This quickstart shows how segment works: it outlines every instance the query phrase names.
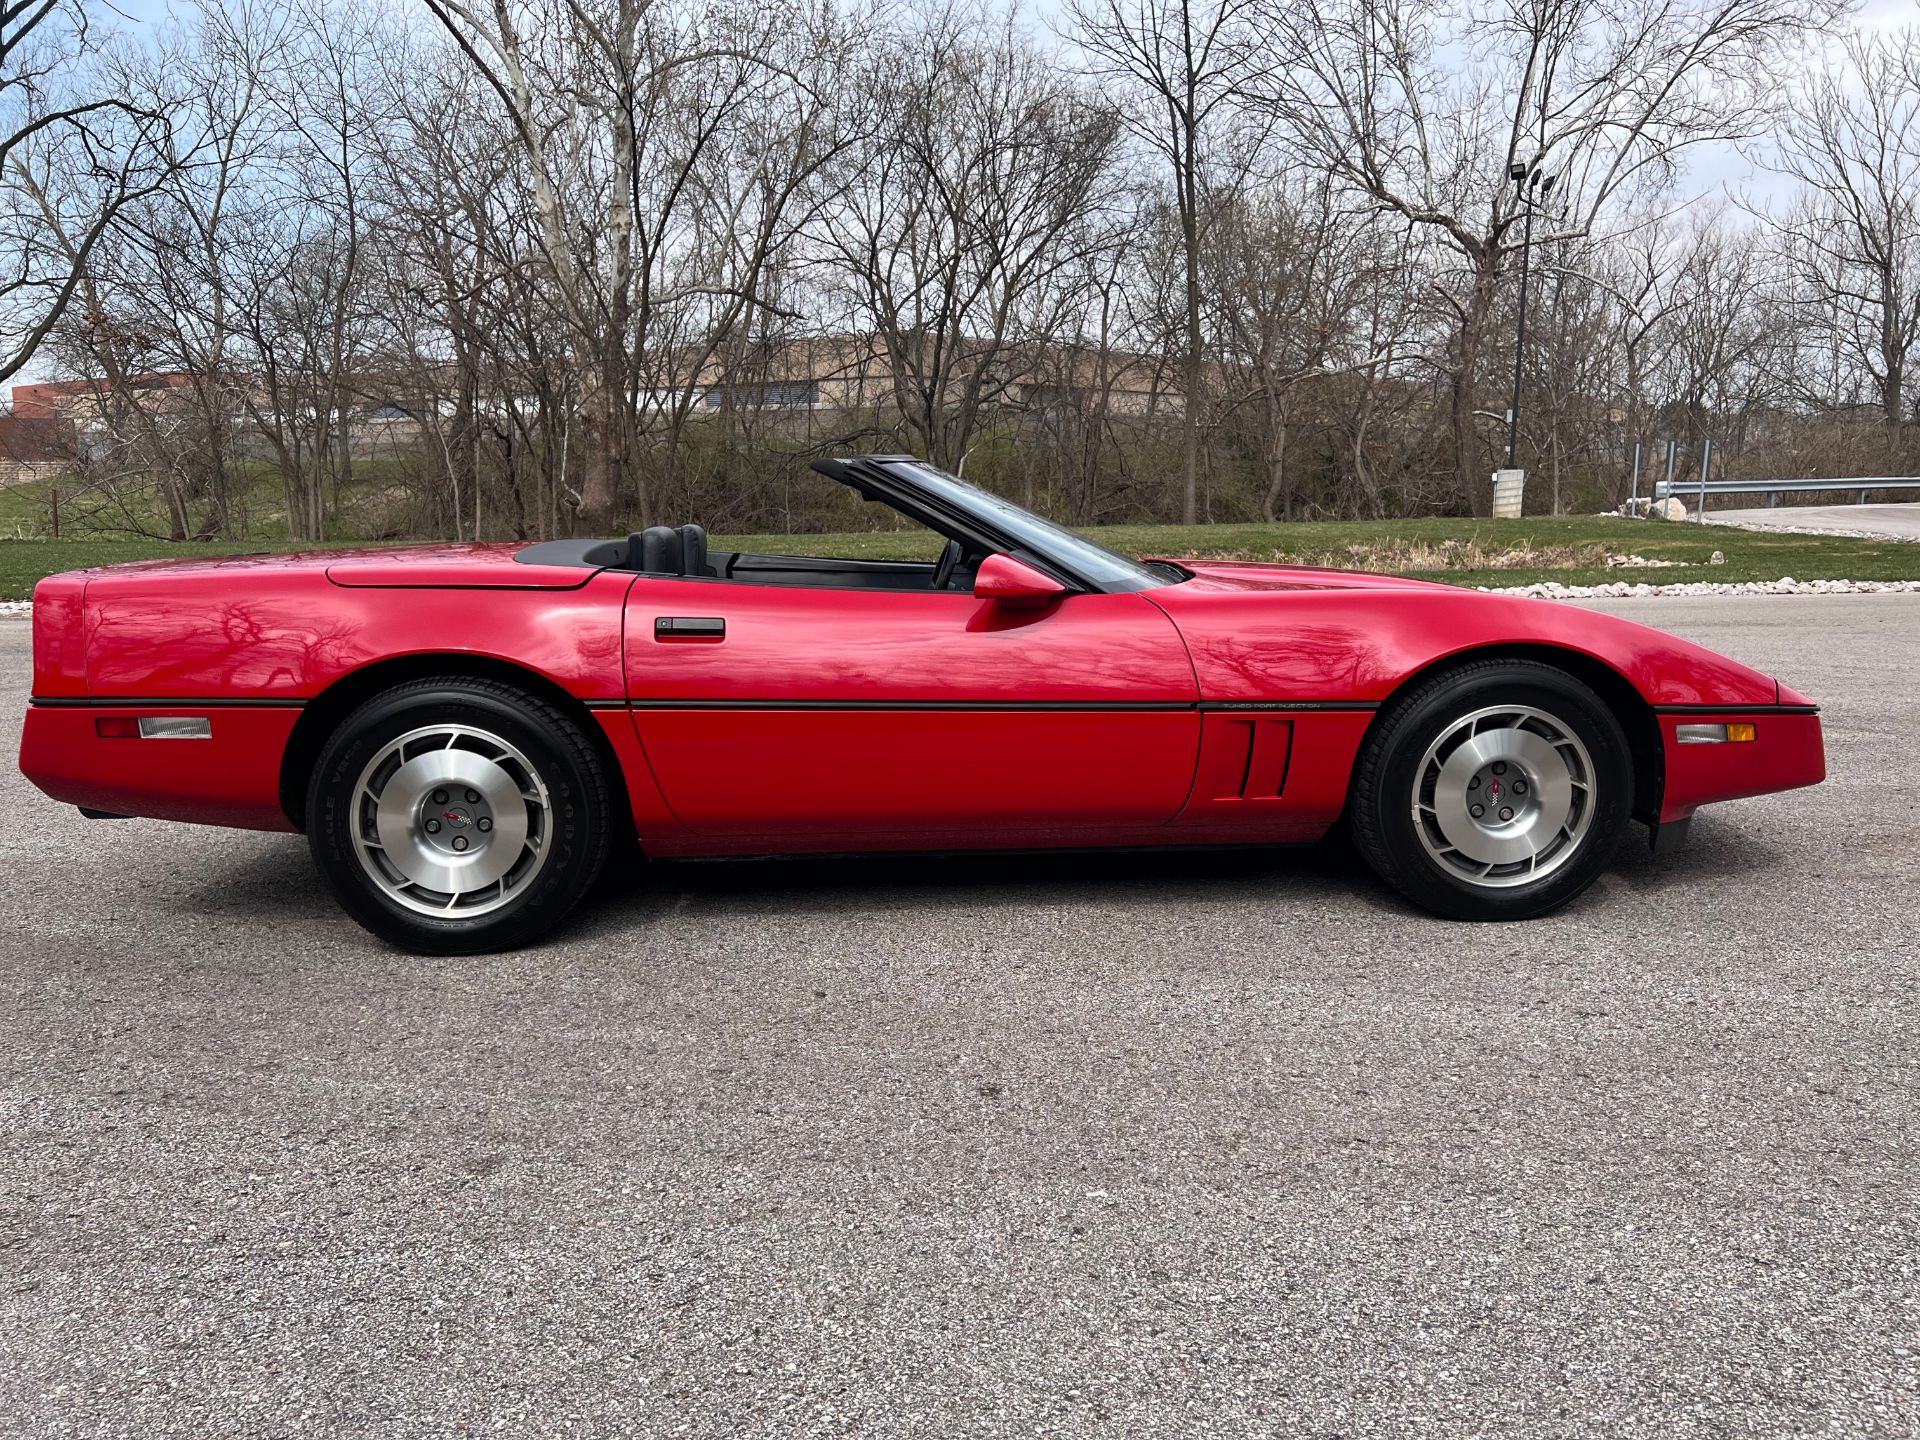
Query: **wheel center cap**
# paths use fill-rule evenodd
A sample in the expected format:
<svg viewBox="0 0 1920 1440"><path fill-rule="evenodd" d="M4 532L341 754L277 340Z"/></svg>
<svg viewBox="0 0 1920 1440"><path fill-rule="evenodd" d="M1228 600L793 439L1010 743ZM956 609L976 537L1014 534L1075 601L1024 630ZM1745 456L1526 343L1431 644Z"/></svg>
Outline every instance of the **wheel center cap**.
<svg viewBox="0 0 1920 1440"><path fill-rule="evenodd" d="M443 812L443 820L450 826L454 828L467 828L471 823L471 818L463 809L453 808Z"/></svg>
<svg viewBox="0 0 1920 1440"><path fill-rule="evenodd" d="M1468 816L1484 830L1497 830L1514 823L1524 822L1533 809L1528 776L1512 761L1500 761L1483 767L1470 778L1466 797Z"/></svg>

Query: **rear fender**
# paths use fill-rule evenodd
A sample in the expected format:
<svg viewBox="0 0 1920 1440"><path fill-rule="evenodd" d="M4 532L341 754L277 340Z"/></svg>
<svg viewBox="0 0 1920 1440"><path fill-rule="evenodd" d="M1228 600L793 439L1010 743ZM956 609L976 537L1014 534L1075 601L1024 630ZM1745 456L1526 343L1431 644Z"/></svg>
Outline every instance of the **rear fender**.
<svg viewBox="0 0 1920 1440"><path fill-rule="evenodd" d="M74 572L45 577L34 588L32 617L33 695L45 697L72 697L85 695L87 681L84 600L87 575Z"/></svg>

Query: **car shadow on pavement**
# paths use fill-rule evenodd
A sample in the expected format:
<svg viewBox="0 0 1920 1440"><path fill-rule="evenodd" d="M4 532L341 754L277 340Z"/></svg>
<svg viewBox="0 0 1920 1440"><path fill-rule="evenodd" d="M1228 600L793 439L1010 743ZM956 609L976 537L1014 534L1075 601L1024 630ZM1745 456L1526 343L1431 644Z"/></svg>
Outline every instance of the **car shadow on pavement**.
<svg viewBox="0 0 1920 1440"><path fill-rule="evenodd" d="M653 863L644 867L642 887L668 895L694 895L712 899L783 900L900 908L940 899L1013 904L1098 899L1104 901L1202 899L1211 890L1284 885L1335 891L1373 882L1350 846L1330 841L1308 847L1085 851L962 852L905 855L810 857ZM616 897L621 891L616 880L601 887Z"/></svg>
<svg viewBox="0 0 1920 1440"><path fill-rule="evenodd" d="M560 936L573 941L631 936L636 926L665 925L686 909L763 915L1080 904L1129 907L1260 901L1277 905L1334 906L1406 916L1419 913L1375 877L1342 833L1302 847L936 854L662 862L621 855ZM297 837L262 837L208 873L205 882L164 898L166 908L202 916L214 913L280 925L345 921ZM1614 887L1601 884L1573 903L1574 908L1605 907L1621 885L1639 895L1659 895L1765 872L1783 862L1780 850L1747 828L1697 820L1688 848L1664 857L1649 853L1644 827L1632 826L1609 871Z"/></svg>
<svg viewBox="0 0 1920 1440"><path fill-rule="evenodd" d="M224 863L212 862L198 871L198 883L161 896L177 912L199 915L221 914L240 919L254 917L271 924L277 919L303 921L341 912L314 864L304 837L295 834L246 834L232 846L238 852Z"/></svg>
<svg viewBox="0 0 1920 1440"><path fill-rule="evenodd" d="M1275 905L1426 917L1373 874L1342 831L1314 845L1295 847L939 854L644 863L630 882L611 874L567 929L576 936L629 934L634 927L670 923L672 916L695 906L707 912L800 915L840 911L865 913L948 907L1008 907L1084 904L1112 906L1191 906L1256 900ZM1696 820L1688 848L1662 857L1651 853L1646 828L1633 824L1602 881L1557 914L1591 911L1598 920L1624 889L1637 896L1656 896L1764 873L1784 862L1780 849L1736 824Z"/></svg>
<svg viewBox="0 0 1920 1440"><path fill-rule="evenodd" d="M1793 863L1787 850L1773 838L1728 818L1696 817L1685 847L1668 855L1653 855L1644 826L1632 825L1609 870L1637 885L1655 888L1681 887L1766 871Z"/></svg>

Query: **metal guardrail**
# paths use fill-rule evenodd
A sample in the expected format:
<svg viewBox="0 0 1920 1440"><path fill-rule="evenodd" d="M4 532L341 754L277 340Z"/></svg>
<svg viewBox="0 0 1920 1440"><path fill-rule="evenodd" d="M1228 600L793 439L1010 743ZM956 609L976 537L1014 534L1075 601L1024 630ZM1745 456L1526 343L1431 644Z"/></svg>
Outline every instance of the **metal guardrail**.
<svg viewBox="0 0 1920 1440"><path fill-rule="evenodd" d="M1894 490L1920 490L1920 475L1808 479L1673 481L1656 481L1653 493L1656 500L1673 498L1685 501L1693 497L1722 495L1765 494L1768 507L1776 506L1780 494L1808 492L1855 492L1857 504L1864 504L1869 491Z"/></svg>

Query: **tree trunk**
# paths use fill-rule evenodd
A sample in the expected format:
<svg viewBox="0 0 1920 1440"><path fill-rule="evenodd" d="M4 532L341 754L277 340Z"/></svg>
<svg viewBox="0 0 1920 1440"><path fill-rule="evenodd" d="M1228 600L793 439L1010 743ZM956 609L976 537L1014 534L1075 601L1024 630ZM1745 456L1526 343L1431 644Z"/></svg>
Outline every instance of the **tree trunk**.
<svg viewBox="0 0 1920 1440"><path fill-rule="evenodd" d="M1275 523L1282 516L1287 523L1293 520L1293 496L1287 466L1287 420L1284 409L1269 392L1269 432L1267 462L1269 484L1263 500L1262 513L1266 523ZM1276 501L1280 513L1276 516Z"/></svg>
<svg viewBox="0 0 1920 1440"><path fill-rule="evenodd" d="M1186 345L1183 417L1184 472L1182 523L1193 524L1198 521L1198 481L1201 409L1203 400L1202 333L1200 310L1201 290L1194 141L1191 126L1187 136L1185 173L1182 179L1182 221L1185 256Z"/></svg>
<svg viewBox="0 0 1920 1440"><path fill-rule="evenodd" d="M156 455L151 462L157 467L166 467L162 474L161 486L168 510L170 539L177 542L190 538L191 526L185 497L177 478L171 474L165 456Z"/></svg>
<svg viewBox="0 0 1920 1440"><path fill-rule="evenodd" d="M1456 338L1454 350L1454 369L1450 383L1451 409L1457 493L1466 499L1473 516L1485 517L1491 514L1491 475L1482 475L1475 428L1473 368L1477 360L1477 342L1470 340L1464 330Z"/></svg>
<svg viewBox="0 0 1920 1440"><path fill-rule="evenodd" d="M1458 495L1467 500L1475 517L1489 517L1492 507L1492 480L1478 447L1475 396L1478 362L1488 316L1491 311L1495 277L1491 258L1477 260L1472 291L1453 338L1451 366L1451 416Z"/></svg>
<svg viewBox="0 0 1920 1440"><path fill-rule="evenodd" d="M612 366L602 366L586 399L586 450L579 515L580 524L588 533L605 534L613 528L620 461L613 388L610 384ZM642 513L641 522L645 526L648 517Z"/></svg>
<svg viewBox="0 0 1920 1440"><path fill-rule="evenodd" d="M283 498L289 542L298 542L306 539L303 506L297 490L297 483L291 471L282 468Z"/></svg>
<svg viewBox="0 0 1920 1440"><path fill-rule="evenodd" d="M1561 443L1557 419L1551 434L1551 490L1552 514L1557 517L1562 513L1561 494Z"/></svg>
<svg viewBox="0 0 1920 1440"><path fill-rule="evenodd" d="M1371 426L1374 398L1370 381L1356 417L1352 449L1355 474L1370 519L1384 518L1384 505L1377 481L1366 453L1367 435Z"/></svg>

